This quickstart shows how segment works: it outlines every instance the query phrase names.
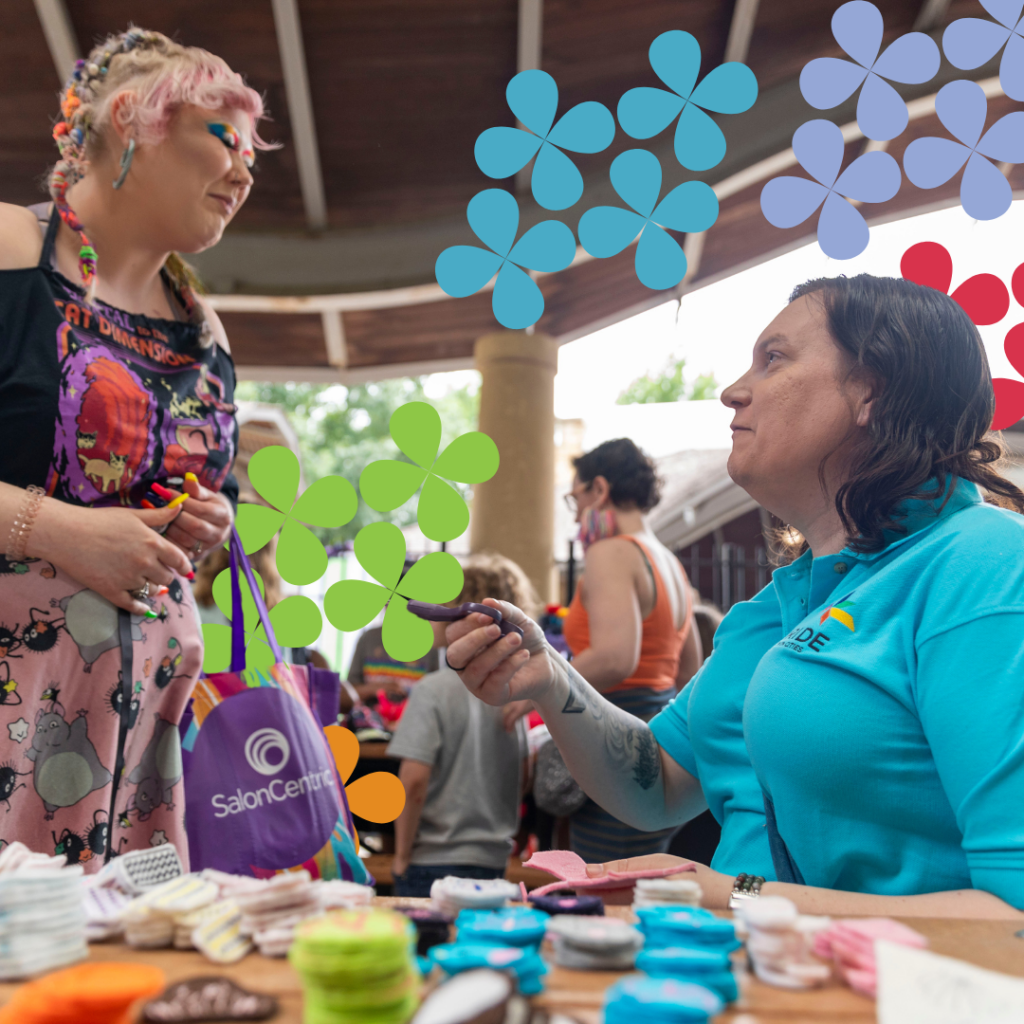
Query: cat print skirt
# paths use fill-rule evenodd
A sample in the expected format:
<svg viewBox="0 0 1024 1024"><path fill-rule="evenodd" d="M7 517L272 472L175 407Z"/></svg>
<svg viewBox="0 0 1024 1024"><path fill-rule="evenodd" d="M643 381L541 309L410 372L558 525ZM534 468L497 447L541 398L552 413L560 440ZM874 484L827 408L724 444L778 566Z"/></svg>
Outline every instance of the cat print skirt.
<svg viewBox="0 0 1024 1024"><path fill-rule="evenodd" d="M35 851L65 856L69 862L95 872L112 856L169 842L175 845L187 870L188 848L185 833L181 751L177 726L201 668L203 639L190 588L181 577L154 604L155 620L129 616L43 559L10 562L0 555L0 848L18 839Z"/></svg>

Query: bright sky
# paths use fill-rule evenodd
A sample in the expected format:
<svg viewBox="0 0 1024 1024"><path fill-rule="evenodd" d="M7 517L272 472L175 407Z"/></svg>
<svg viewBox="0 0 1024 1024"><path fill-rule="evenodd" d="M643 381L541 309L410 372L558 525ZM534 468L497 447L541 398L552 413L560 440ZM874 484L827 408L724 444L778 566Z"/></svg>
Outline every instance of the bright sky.
<svg viewBox="0 0 1024 1024"><path fill-rule="evenodd" d="M884 276L899 276L902 252L919 241L942 243L953 255L953 289L974 273L995 273L1008 284L1013 271L1024 259L1024 200L1017 200L1003 217L989 222L974 222L959 206L871 228L871 243L861 256L848 261L831 260L813 243L683 296L681 303L672 301L561 347L555 387L556 417L594 420L612 405L626 384L647 372L660 370L669 357L678 354L687 358L687 380L710 370L722 387L746 371L756 337L782 307L793 287L809 278L866 272ZM1018 377L1003 352L1003 340L1010 327L1024 320L1024 310L1012 299L1008 316L999 324L980 329L994 376ZM439 394L448 388L479 379L474 370L431 376L427 392Z"/></svg>

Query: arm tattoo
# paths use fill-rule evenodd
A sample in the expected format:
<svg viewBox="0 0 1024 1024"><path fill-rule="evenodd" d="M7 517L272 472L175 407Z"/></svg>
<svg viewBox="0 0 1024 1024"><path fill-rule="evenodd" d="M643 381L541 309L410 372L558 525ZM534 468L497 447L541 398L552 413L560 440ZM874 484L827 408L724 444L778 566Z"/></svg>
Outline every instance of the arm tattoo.
<svg viewBox="0 0 1024 1024"><path fill-rule="evenodd" d="M631 771L634 781L644 790L649 790L659 778L661 765L658 745L647 724L606 702L596 690L571 667L567 666L569 696L562 710L563 715L589 711L596 721L604 720L602 731L609 762L617 770Z"/></svg>

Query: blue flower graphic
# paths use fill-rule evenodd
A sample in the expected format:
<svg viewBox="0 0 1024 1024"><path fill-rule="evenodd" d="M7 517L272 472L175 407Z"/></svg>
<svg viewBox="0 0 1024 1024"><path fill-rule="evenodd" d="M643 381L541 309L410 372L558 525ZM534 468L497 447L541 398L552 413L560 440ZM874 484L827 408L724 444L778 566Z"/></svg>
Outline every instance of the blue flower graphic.
<svg viewBox="0 0 1024 1024"><path fill-rule="evenodd" d="M544 272L556 272L568 266L575 257L576 247L572 231L560 221L550 220L535 224L515 243L519 222L519 205L510 193L501 189L487 189L474 196L467 208L468 221L473 231L490 249L461 245L446 248L435 263L435 277L441 288L452 297L464 297L475 293L497 274L492 299L492 309L497 320L508 329L521 329L535 323L544 312L544 298L537 285L521 267Z"/></svg>
<svg viewBox="0 0 1024 1024"><path fill-rule="evenodd" d="M946 84L936 95L936 112L943 125L958 141L936 137L924 137L911 142L904 153L903 164L907 178L915 185L924 189L934 188L946 183L966 164L960 187L961 204L968 215L977 220L993 220L1007 211L1012 203L1012 190L1004 174L986 158L1015 164L1024 162L1024 111L1016 111L1003 116L982 136L987 114L987 100L981 87L974 82L959 80Z"/></svg>
<svg viewBox="0 0 1024 1024"><path fill-rule="evenodd" d="M819 246L832 259L850 259L860 254L869 242L869 230L862 214L843 197L870 203L886 202L897 194L901 183L900 167L888 153L875 151L861 155L840 174L845 146L841 130L829 120L812 120L799 127L793 137L793 149L799 163L816 181L788 176L777 177L767 183L761 193L761 208L767 220L778 228L790 228L802 223L822 206L817 228Z"/></svg>
<svg viewBox="0 0 1024 1024"><path fill-rule="evenodd" d="M695 171L707 170L717 165L726 153L726 141L721 129L702 108L724 114L736 114L748 110L758 98L757 78L745 64L729 62L716 67L697 85L701 61L700 45L693 35L674 29L659 35L650 45L649 58L653 70L672 92L646 87L630 89L620 99L617 110L619 123L630 138L651 139L670 125L679 116L674 141L675 156L683 167Z"/></svg>
<svg viewBox="0 0 1024 1024"><path fill-rule="evenodd" d="M676 240L664 230L662 226L685 232L704 231L713 225L719 213L718 199L712 188L703 182L691 181L679 185L658 202L662 183L662 169L657 157L645 150L635 149L620 154L611 164L610 175L614 190L632 209L604 206L589 209L582 215L578 228L581 245L591 256L606 259L621 252L639 235L635 259L636 276L646 287L656 290L672 288L684 278L687 267L686 256Z"/></svg>
<svg viewBox="0 0 1024 1024"><path fill-rule="evenodd" d="M948 26L943 35L943 49L949 62L960 70L973 70L991 60L1005 44L1000 66L1000 85L1007 96L1018 101L1024 101L1024 0L981 0L982 6L999 23L973 18L958 19Z"/></svg>
<svg viewBox="0 0 1024 1024"><path fill-rule="evenodd" d="M603 104L592 101L583 102L572 108L554 123L558 102L558 88L552 76L540 70L529 70L516 75L507 85L506 96L509 106L518 119L529 131L507 127L496 127L485 130L477 139L473 153L482 172L492 178L506 178L517 173L537 154L531 180L533 196L544 209L559 210L573 206L583 194L583 179L575 164L560 149L581 153L597 153L609 147L615 133L614 118Z"/></svg>
<svg viewBox="0 0 1024 1024"><path fill-rule="evenodd" d="M855 63L832 57L813 59L803 69L799 79L801 92L808 103L818 110L830 109L847 100L862 85L857 108L857 123L866 137L876 140L890 140L901 134L908 124L908 113L905 102L885 79L907 84L928 82L937 73L940 63L940 53L936 43L924 33L912 32L899 37L879 55L884 28L882 15L874 4L861 0L853 0L836 9L831 22L834 38Z"/></svg>

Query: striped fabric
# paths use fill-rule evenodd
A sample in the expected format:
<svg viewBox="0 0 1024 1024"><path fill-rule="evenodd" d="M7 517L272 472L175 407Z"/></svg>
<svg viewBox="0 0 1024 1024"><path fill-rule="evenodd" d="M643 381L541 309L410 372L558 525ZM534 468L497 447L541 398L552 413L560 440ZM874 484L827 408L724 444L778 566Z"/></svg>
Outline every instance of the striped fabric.
<svg viewBox="0 0 1024 1024"><path fill-rule="evenodd" d="M621 822L589 798L581 809L570 818L570 848L588 863L597 863L654 853L666 853L678 826L654 832L643 832ZM605 697L617 706L647 722L661 711L675 695L675 690L658 690L642 687L606 692Z"/></svg>

